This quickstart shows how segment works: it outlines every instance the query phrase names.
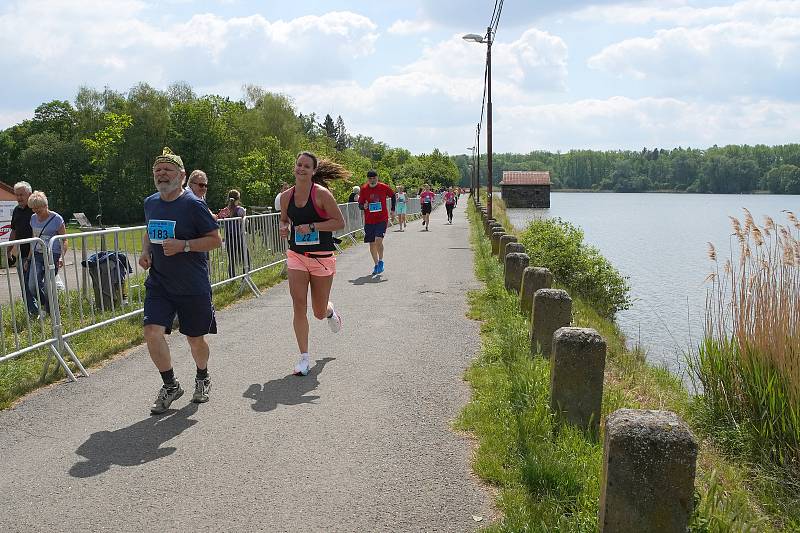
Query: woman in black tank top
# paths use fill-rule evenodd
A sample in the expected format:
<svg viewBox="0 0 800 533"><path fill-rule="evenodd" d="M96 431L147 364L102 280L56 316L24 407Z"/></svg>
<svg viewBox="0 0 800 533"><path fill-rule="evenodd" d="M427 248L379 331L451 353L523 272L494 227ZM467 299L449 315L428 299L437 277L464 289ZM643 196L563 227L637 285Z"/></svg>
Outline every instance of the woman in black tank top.
<svg viewBox="0 0 800 533"><path fill-rule="evenodd" d="M318 162L316 156L308 152L303 152L297 156L294 170L295 186L281 194L280 234L290 242L287 254L287 267L289 286L293 304L293 325L301 359L294 368L295 375L308 375L311 365L308 344L309 323L307 317L307 299L310 288L314 316L319 320L326 319L333 332L338 332L341 327L341 320L329 297L335 271L334 243L333 232L345 227L343 216L333 195L325 186L327 180L345 178L350 175L341 165L326 161Z"/></svg>

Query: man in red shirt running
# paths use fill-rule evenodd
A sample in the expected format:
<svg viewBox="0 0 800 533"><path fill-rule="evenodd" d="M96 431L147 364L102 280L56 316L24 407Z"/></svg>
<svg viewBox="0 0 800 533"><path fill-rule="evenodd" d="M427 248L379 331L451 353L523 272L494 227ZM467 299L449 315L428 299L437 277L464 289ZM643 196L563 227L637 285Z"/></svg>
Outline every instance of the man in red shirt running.
<svg viewBox="0 0 800 533"><path fill-rule="evenodd" d="M391 216L393 221L395 216L395 191L385 183L379 182L376 170L370 170L367 174L367 183L361 186L358 198L359 207L364 213L364 242L369 243L372 257L375 264L372 275L381 274L384 270L383 254L384 250L383 239L388 225L389 213L386 202L387 198L391 200Z"/></svg>

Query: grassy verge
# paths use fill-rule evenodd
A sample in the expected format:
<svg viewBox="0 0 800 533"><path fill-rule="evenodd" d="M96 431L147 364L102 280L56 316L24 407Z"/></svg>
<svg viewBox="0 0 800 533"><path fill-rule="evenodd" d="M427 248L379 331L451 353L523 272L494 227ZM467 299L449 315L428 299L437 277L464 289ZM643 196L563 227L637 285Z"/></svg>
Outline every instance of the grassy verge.
<svg viewBox="0 0 800 533"><path fill-rule="evenodd" d="M499 489L496 503L503 516L502 521L489 527L488 531L597 531L603 439L594 442L572 428L555 432L548 409L549 385L549 367L545 359L529 357L529 323L519 312L518 297L504 291L502 268L491 255L488 241L484 238L474 209L470 208L477 275L485 284L485 288L470 294L471 315L482 322L482 351L466 375L473 388L473 398L457 422L457 427L474 432L480 439L473 466L478 476ZM574 320L577 325L597 329L608 343L607 372L603 403L603 416L621 407L669 409L690 420L691 398L678 380L665 370L647 366L641 353L626 351L623 337L612 321L603 318L584 302L574 298ZM751 470L726 461L706 440L701 440L696 487L697 504L691 527L692 531L770 531L794 526L790 518L765 513L759 495L748 489ZM504 215L495 203L495 217L502 221Z"/></svg>

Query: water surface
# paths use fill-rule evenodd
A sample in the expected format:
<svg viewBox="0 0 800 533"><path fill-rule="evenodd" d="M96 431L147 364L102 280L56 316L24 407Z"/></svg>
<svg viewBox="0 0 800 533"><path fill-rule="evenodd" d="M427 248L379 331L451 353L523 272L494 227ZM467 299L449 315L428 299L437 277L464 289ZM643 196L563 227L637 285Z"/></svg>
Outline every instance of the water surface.
<svg viewBox="0 0 800 533"><path fill-rule="evenodd" d="M765 215L772 216L779 225L787 222L782 210L800 211L800 195L715 195L642 193L626 194L604 193L552 193L550 209L508 209L508 216L514 226L522 230L530 220L539 217L559 217L581 227L585 233L585 241L595 246L623 275L628 276L634 303L631 309L619 313L617 319L630 344L639 343L646 349L650 362L666 365L673 372L684 374L683 354L697 344L703 333L705 297L708 284L704 281L713 266L707 255L707 242L714 242L720 257L727 257L734 242L729 216L743 217L742 207L749 209L760 226Z"/></svg>

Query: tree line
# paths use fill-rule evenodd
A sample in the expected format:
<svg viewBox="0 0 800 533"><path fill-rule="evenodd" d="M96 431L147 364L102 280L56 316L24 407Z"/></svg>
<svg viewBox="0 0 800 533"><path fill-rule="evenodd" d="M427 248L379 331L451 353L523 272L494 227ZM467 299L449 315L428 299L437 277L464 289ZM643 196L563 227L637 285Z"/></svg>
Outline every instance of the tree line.
<svg viewBox="0 0 800 533"><path fill-rule="evenodd" d="M639 151L611 151L573 150L566 153L535 151L525 154L500 153L493 155L493 183L500 183L503 170L549 170L554 189L602 190L619 192L676 191L699 193L745 193L765 191L776 194L800 194L800 143L776 146L756 145L740 145L716 146L706 149L679 148L671 149L643 149ZM471 157L463 155L453 157L461 175L461 184L469 184L471 173ZM487 184L486 158L484 153L481 158L481 184Z"/></svg>
<svg viewBox="0 0 800 533"><path fill-rule="evenodd" d="M257 86L245 86L241 100L215 95L198 96L189 84L177 83L162 91L142 82L126 92L82 87L72 101L55 100L38 105L32 118L0 131L0 180L11 185L23 179L48 195L51 208L70 218L73 212L84 212L92 219L101 214L103 223L136 223L143 220L143 199L153 192L152 161L165 145L181 156L188 172L202 168L209 176L208 205L213 209L223 206L229 189L239 189L245 206L271 206L283 182L293 183L293 167L296 154L306 149L343 165L354 174L348 181L330 184L338 201L345 201L353 186L364 183L367 170L376 169L381 179L391 185L404 184L411 192L427 182L440 186L454 185L459 179L458 169L449 155L436 149L429 154L413 155L404 148L394 148L365 135L350 135L341 116L334 120L329 114L320 120L314 113L304 114L298 111L289 96L268 92Z"/></svg>

